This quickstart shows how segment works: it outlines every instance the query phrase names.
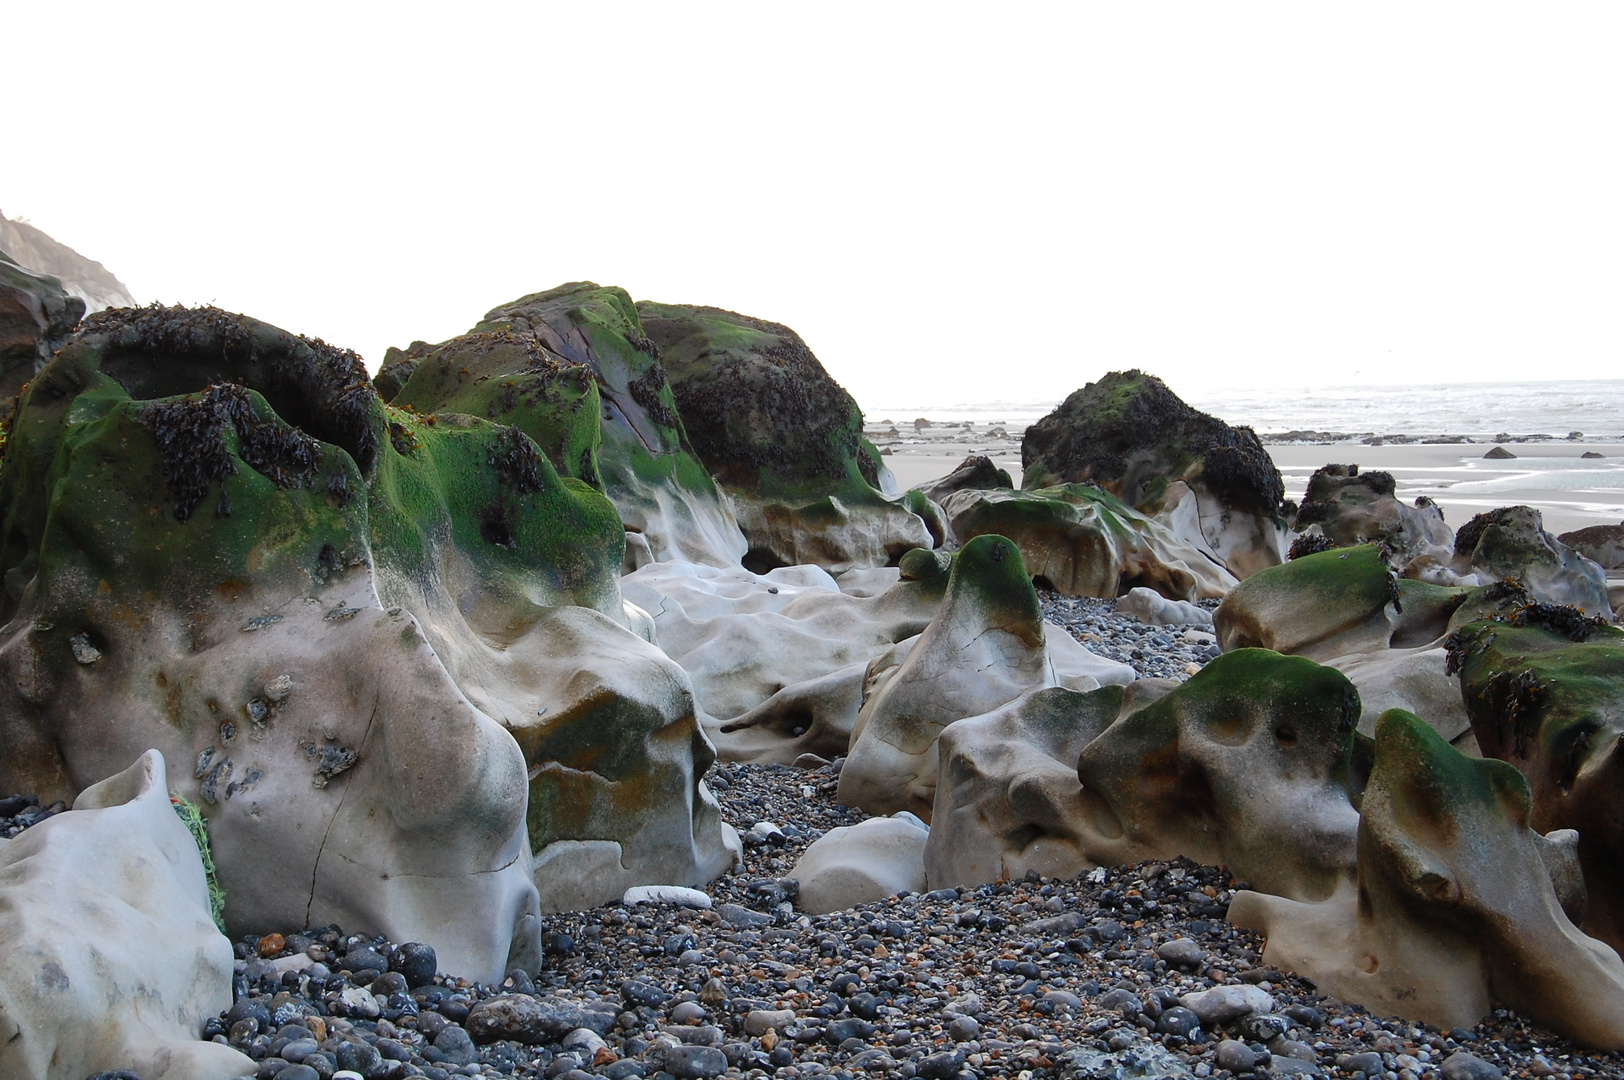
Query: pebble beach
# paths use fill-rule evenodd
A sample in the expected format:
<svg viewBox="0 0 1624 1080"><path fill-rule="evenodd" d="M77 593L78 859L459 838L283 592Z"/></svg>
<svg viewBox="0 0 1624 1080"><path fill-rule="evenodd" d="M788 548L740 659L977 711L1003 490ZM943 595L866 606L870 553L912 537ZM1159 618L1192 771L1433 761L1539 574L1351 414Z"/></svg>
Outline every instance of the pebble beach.
<svg viewBox="0 0 1624 1080"><path fill-rule="evenodd" d="M798 912L792 867L813 840L867 816L834 801L841 759L814 769L718 762L706 776L728 820L745 838L744 865L707 886L703 908L659 902L545 916L545 965L534 979L517 972L496 987L433 971L432 950L323 926L236 942L235 1005L206 1028L204 1036L239 1047L260 1063L256 1078L366 1080L463 1076L529 1078L890 1077L940 1080L1318 1076L1370 1080L1482 1080L1501 1077L1603 1077L1624 1074L1624 1055L1588 1053L1500 1009L1472 1030L1443 1030L1381 1016L1321 995L1310 982L1266 967L1261 938L1224 922L1230 898L1247 884L1183 859L1096 870L1068 881L1037 878L898 896L823 916ZM1216 652L1200 626L1151 626L1114 611L1114 602L1043 594L1045 614L1097 652L1131 664L1142 677L1186 678ZM13 797L0 831L13 835L56 811Z"/></svg>

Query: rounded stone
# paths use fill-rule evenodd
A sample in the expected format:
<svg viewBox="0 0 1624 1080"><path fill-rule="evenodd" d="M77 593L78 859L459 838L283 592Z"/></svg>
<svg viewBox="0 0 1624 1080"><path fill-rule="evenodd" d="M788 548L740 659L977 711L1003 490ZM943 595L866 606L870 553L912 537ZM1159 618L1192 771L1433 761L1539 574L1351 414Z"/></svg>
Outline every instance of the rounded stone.
<svg viewBox="0 0 1624 1080"><path fill-rule="evenodd" d="M1218 1044L1215 1054L1215 1062L1217 1067L1237 1074L1254 1070L1258 1055L1249 1047L1240 1041L1225 1039Z"/></svg>
<svg viewBox="0 0 1624 1080"><path fill-rule="evenodd" d="M978 1038L980 1033L980 1024L974 1017L961 1015L954 1018L948 1025L948 1034L955 1043L967 1042Z"/></svg>
<svg viewBox="0 0 1624 1080"><path fill-rule="evenodd" d="M664 1069L679 1080L707 1080L726 1071L728 1064L726 1057L720 1049L708 1046L682 1045L667 1049L664 1059Z"/></svg>
<svg viewBox="0 0 1624 1080"><path fill-rule="evenodd" d="M434 945L425 945L420 942L407 942L390 949L390 971L398 971L412 990L433 982L438 966L438 961L434 954Z"/></svg>

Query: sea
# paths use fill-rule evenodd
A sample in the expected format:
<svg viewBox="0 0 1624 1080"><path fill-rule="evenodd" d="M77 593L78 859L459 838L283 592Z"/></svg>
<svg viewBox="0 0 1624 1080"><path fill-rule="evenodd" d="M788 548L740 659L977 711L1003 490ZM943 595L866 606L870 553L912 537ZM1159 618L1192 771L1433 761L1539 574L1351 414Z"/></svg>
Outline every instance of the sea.
<svg viewBox="0 0 1624 1080"><path fill-rule="evenodd" d="M1261 435L1308 431L1341 433L1357 438L1372 435L1464 435L1489 441L1498 435L1567 437L1576 431L1589 438L1611 441L1624 439L1624 379L1394 385L1231 388L1180 393L1186 402L1233 425L1250 426ZM997 424L1022 428L1054 410L1059 401L930 402L893 400L862 404L870 422L888 419L901 424L922 416L936 422L972 421L977 428Z"/></svg>

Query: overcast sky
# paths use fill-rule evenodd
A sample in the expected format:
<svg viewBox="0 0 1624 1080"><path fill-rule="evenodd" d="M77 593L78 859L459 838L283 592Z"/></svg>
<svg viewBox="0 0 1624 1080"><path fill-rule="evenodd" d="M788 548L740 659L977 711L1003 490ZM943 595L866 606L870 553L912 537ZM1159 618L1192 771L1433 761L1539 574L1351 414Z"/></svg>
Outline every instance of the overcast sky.
<svg viewBox="0 0 1624 1080"><path fill-rule="evenodd" d="M622 285L635 297L719 305L792 325L857 399L869 404L1054 399L1108 370L1137 365L1181 386L1617 377L1624 368L1624 9L1615 4L1062 4L399 4L346 15L338 4L213 4L16 5L4 18L10 106L0 206L110 267L141 301L212 303L359 350L375 369L386 346L458 335L498 303L572 279Z"/></svg>

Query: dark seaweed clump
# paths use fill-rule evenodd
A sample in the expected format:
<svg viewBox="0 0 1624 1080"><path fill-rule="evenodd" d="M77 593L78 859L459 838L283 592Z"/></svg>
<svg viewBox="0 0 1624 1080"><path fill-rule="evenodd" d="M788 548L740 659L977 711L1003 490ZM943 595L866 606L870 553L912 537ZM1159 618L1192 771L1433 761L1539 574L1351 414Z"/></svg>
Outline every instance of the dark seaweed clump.
<svg viewBox="0 0 1624 1080"><path fill-rule="evenodd" d="M542 456L531 439L517 428L511 426L504 429L493 441L487 455L488 463L494 468L504 485L521 493L531 493L541 490L544 485L544 475L542 469Z"/></svg>
<svg viewBox="0 0 1624 1080"><path fill-rule="evenodd" d="M659 425L670 428L677 428L680 422L677 413L666 404L660 393L667 383L664 367L656 360L643 375L628 383L628 389L634 401Z"/></svg>
<svg viewBox="0 0 1624 1080"><path fill-rule="evenodd" d="M1536 627L1561 636L1575 643L1584 643L1598 630L1608 625L1605 619L1585 615L1582 610L1572 606L1533 601L1495 618L1515 627Z"/></svg>
<svg viewBox="0 0 1624 1080"><path fill-rule="evenodd" d="M137 421L152 433L159 446L167 487L177 521L187 521L212 484L236 473L234 458L225 438L228 428L238 436L238 457L283 489L301 486L312 479L321 455L320 443L298 431L255 416L247 388L231 384L213 384L194 397L152 403L139 411ZM230 514L223 490L220 505L222 516Z"/></svg>
<svg viewBox="0 0 1624 1080"><path fill-rule="evenodd" d="M259 392L279 416L317 438L345 449L366 475L375 465L381 433L372 413L377 396L361 358L351 350L341 349L317 339L295 335L241 315L211 307L189 308L152 305L140 308L110 309L96 313L82 323L73 340L97 348L99 367L136 399L157 399L195 393L214 384L237 383Z"/></svg>
<svg viewBox="0 0 1624 1080"><path fill-rule="evenodd" d="M1320 534L1303 533L1295 538L1288 552L1288 561L1334 549L1336 545L1328 538Z"/></svg>

